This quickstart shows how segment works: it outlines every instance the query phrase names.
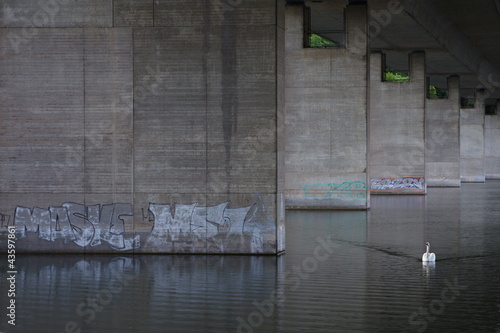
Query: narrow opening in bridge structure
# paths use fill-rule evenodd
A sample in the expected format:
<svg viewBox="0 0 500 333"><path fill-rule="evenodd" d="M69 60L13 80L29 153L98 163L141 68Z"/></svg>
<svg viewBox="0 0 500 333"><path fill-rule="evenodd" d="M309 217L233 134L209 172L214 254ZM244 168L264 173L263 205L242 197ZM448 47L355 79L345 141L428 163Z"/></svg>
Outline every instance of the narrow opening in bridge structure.
<svg viewBox="0 0 500 333"><path fill-rule="evenodd" d="M473 89L460 89L460 102L461 108L474 108L475 106L475 90Z"/></svg>
<svg viewBox="0 0 500 333"><path fill-rule="evenodd" d="M407 52L391 51L385 51L382 55L382 81L387 82L407 82L411 81L410 71L409 56Z"/></svg>
<svg viewBox="0 0 500 333"><path fill-rule="evenodd" d="M435 75L429 75L427 78L427 99L447 99L449 95L448 90L448 86L447 77L443 76Z"/></svg>
<svg viewBox="0 0 500 333"><path fill-rule="evenodd" d="M496 115L497 113L497 105L495 104L486 104L485 107L485 115Z"/></svg>
<svg viewBox="0 0 500 333"><path fill-rule="evenodd" d="M345 23L345 2L332 2L312 1L306 3L304 7L304 48L341 48L345 46L345 38L346 34Z"/></svg>

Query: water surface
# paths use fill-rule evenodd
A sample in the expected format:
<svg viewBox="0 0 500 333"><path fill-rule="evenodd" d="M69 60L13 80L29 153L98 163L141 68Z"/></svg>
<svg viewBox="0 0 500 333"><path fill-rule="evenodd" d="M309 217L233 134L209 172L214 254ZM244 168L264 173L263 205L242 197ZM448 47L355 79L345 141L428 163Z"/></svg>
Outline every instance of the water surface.
<svg viewBox="0 0 500 333"><path fill-rule="evenodd" d="M287 253L277 258L270 256L199 256L47 255L17 255L18 273L16 277L16 326L8 325L6 313L8 286L5 277L7 261L6 254L0 264L3 278L0 283L2 316L0 332L239 332L500 332L500 181L489 181L484 184L462 184L462 188L430 188L427 196L372 196L372 208L368 211L287 211ZM431 243L431 251L437 254L436 264L424 266L420 260L426 240Z"/></svg>

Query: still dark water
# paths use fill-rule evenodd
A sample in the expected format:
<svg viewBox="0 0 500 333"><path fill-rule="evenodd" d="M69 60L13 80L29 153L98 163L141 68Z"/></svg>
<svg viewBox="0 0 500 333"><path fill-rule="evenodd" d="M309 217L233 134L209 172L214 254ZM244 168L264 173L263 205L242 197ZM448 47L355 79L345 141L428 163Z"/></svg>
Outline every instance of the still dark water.
<svg viewBox="0 0 500 333"><path fill-rule="evenodd" d="M371 211L287 211L287 253L279 257L239 256L111 256L42 255L17 256L18 273L16 279L16 326L7 324L6 254L1 262L2 279L0 284L2 316L0 332L44 333L81 332L409 332L500 332L500 181L490 181L484 184L462 184L462 188L430 188L427 196L372 196ZM431 250L438 257L435 265L425 266L420 262L426 240L431 243Z"/></svg>

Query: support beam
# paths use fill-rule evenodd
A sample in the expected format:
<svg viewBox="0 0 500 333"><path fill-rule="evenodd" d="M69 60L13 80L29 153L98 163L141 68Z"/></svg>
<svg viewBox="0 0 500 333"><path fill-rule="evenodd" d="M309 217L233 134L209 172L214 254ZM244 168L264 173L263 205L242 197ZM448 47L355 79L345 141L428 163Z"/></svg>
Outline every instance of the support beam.
<svg viewBox="0 0 500 333"><path fill-rule="evenodd" d="M475 107L467 109L460 109L460 151L461 159L460 163L461 175L461 182L485 182L485 161L484 138L484 126L485 122L484 107L484 90L477 90L475 97Z"/></svg>
<svg viewBox="0 0 500 333"><path fill-rule="evenodd" d="M303 6L289 5L286 9L286 88L286 105L285 109L286 117L286 205L291 208L368 209L366 146L367 142L366 133L366 40L355 42L353 37L356 32L366 32L366 5L346 6L347 48L331 48L327 49L303 47Z"/></svg>
<svg viewBox="0 0 500 333"><path fill-rule="evenodd" d="M500 109L500 101L497 101L496 108L496 114L492 115L486 115L485 118L485 174L486 179L500 179Z"/></svg>
<svg viewBox="0 0 500 333"><path fill-rule="evenodd" d="M424 152L424 122L425 100L425 53L421 52L410 53L411 81L407 82L382 82L382 54L377 52L370 55L369 122L369 165L370 189L372 194L426 194Z"/></svg>
<svg viewBox="0 0 500 333"><path fill-rule="evenodd" d="M448 98L432 99L426 98L425 122L425 154L426 176L427 186L460 186L460 147L459 143L460 93L460 77L451 75L448 79Z"/></svg>
<svg viewBox="0 0 500 333"><path fill-rule="evenodd" d="M417 1L411 0L403 0L404 10L421 26L448 52L452 55L473 73L476 75L479 86L486 89L486 94L491 94L498 90L500 74L499 70L492 65L466 37L454 26L446 16L444 16L436 5L433 0L421 0Z"/></svg>

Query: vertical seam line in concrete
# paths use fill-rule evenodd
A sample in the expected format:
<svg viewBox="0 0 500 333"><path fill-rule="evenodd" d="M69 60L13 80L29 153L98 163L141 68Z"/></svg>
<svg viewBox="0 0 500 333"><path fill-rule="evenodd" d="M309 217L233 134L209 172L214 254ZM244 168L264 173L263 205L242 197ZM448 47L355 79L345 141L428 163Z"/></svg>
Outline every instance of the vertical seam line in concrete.
<svg viewBox="0 0 500 333"><path fill-rule="evenodd" d="M428 158L426 152L426 142L427 138L426 131L427 128L426 121L428 111L427 108L427 84L428 86L427 79L427 56L424 51L423 64L423 122L423 176L425 183L425 187L424 194L427 194L427 188L428 184L427 179L427 164ZM414 59L412 56L411 60L412 72L414 65ZM413 54L414 50L412 53ZM410 78L411 80L411 75Z"/></svg>
<svg viewBox="0 0 500 333"><path fill-rule="evenodd" d="M280 145L279 136L279 109L279 96L280 98L279 91L279 65L278 61L279 57L279 36L278 32L279 28L278 21L279 17L278 10L279 12L278 3L279 0L275 0L275 75L275 113L275 145L276 147L275 152L276 156L275 159L276 163L275 168L275 189L276 194L274 199L276 207L275 212L276 219L275 217L276 230L275 234L276 244L276 253L278 253L279 241L278 235L279 231L279 218L281 213L279 208L281 207L279 198L280 198L279 192L280 188L280 172L279 168L281 155L279 151L280 150L279 143Z"/></svg>
<svg viewBox="0 0 500 333"><path fill-rule="evenodd" d="M209 120L209 96L208 98L209 91L208 86L209 82L208 75L209 44L210 22L210 12L209 1L205 0L204 22L206 25L207 29L204 29L203 34L203 47L207 51L205 56L203 62L205 77L205 145L205 211L205 218L208 214L209 199L208 201L209 176L209 151L208 153L209 145L209 128L208 124ZM208 253L208 232L206 227L205 230L205 253Z"/></svg>
<svg viewBox="0 0 500 333"><path fill-rule="evenodd" d="M365 47L365 115L365 133L366 137L365 148L365 170L366 192L365 208L366 210L370 209L371 205L371 201L370 190L371 184L369 175L370 151L369 152L370 146L369 142L370 134L370 90L371 84L370 80L371 74L371 64L370 39L368 26L369 8L367 3L365 13L364 28L364 32L367 36Z"/></svg>
<svg viewBox="0 0 500 333"><path fill-rule="evenodd" d="M155 0L151 0L152 2L152 7L153 23L153 27L155 27Z"/></svg>
<svg viewBox="0 0 500 333"><path fill-rule="evenodd" d="M328 55L329 59L328 64L329 68L328 69L329 74L328 77L328 105L330 112L328 112L328 132L329 138L328 147L329 159L328 170L328 174L329 182L331 182L332 174L333 157L332 152L332 126L333 106L334 102L332 102L333 84L332 80L333 66L334 68L333 61L334 56L332 50L329 50Z"/></svg>
<svg viewBox="0 0 500 333"><path fill-rule="evenodd" d="M134 35L135 28L133 27L131 28L132 52L132 97L131 104L132 110L131 114L132 140L132 156L131 160L132 166L131 164L132 180L131 188L132 196L132 205L134 208L135 198L135 158L136 154L135 147L135 122L134 124L135 116L135 95L134 91L135 85L135 33ZM135 221L134 224L135 227ZM135 248L134 251L135 253Z"/></svg>
<svg viewBox="0 0 500 333"><path fill-rule="evenodd" d="M82 68L83 74L82 72L83 80L83 164L82 162L83 170L83 200L85 206L86 204L87 187L86 164L86 106L86 70L85 66L86 56L85 58L86 52L86 28L82 28L82 37L83 41L82 50Z"/></svg>

